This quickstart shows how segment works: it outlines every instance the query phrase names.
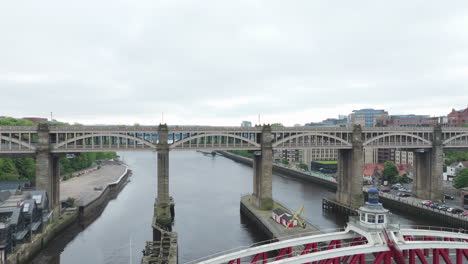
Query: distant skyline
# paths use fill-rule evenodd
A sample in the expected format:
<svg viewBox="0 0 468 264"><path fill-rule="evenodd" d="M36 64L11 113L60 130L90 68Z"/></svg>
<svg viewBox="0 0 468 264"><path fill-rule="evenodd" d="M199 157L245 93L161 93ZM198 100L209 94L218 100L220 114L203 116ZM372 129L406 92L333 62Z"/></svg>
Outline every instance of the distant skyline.
<svg viewBox="0 0 468 264"><path fill-rule="evenodd" d="M154 125L162 122L161 112L167 124L224 125L238 126L244 119L257 124L260 113L262 123L304 124L349 114L354 109L368 108L385 109L392 115L403 114L447 115L453 108L462 109L468 106L468 1L454 0L449 4L439 1L352 1L300 0L291 2L242 0L172 1L90 1L68 2L52 0L27 2L7 1L0 5L0 80L1 116L25 117L34 116L50 118L50 112L54 112L54 119L85 124L131 124Z"/></svg>

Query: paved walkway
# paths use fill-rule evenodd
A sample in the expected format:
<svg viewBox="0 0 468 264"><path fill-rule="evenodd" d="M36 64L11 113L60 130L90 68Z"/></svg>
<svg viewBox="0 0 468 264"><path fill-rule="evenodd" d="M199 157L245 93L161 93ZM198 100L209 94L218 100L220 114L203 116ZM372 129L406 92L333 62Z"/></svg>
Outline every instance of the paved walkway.
<svg viewBox="0 0 468 264"><path fill-rule="evenodd" d="M60 186L60 200L65 200L69 197L75 198L75 204L79 206L80 205L85 205L98 197L108 184L115 182L119 179L126 170L126 166L120 165L104 165L98 170L78 177L74 177L70 179L65 181L61 181ZM97 188L101 188L101 190L95 190L95 186Z"/></svg>

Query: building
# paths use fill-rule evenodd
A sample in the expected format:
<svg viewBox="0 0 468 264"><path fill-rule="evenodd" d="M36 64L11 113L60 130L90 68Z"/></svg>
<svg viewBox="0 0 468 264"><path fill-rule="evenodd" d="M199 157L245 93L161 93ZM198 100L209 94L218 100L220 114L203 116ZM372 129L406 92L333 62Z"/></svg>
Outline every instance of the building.
<svg viewBox="0 0 468 264"><path fill-rule="evenodd" d="M282 150L275 150L273 154L273 158L276 163L282 162L280 161L282 160L288 160L289 163L299 163L303 162L302 153L303 153L302 150L294 149L286 149Z"/></svg>
<svg viewBox="0 0 468 264"><path fill-rule="evenodd" d="M397 164L408 164L412 166L414 166L414 153L409 151L395 150L394 160L392 160L393 162Z"/></svg>
<svg viewBox="0 0 468 264"><path fill-rule="evenodd" d="M29 242L33 233L41 232L44 222L48 221L48 200L46 192L41 190L33 191L23 191L19 189L12 191L0 191L0 255L4 256L14 251L18 244Z"/></svg>
<svg viewBox="0 0 468 264"><path fill-rule="evenodd" d="M458 175L459 171L465 168L468 168L468 161L458 161L460 162L455 162L447 166L446 177L445 181L446 180L451 181Z"/></svg>
<svg viewBox="0 0 468 264"><path fill-rule="evenodd" d="M288 228L292 228L297 226L297 220L293 219L293 215L280 208L277 208L272 211L272 218L278 223Z"/></svg>
<svg viewBox="0 0 468 264"><path fill-rule="evenodd" d="M363 127L374 127L376 124L376 120L380 118L387 118L389 113L384 110L366 109L361 109L359 110L353 110L351 114L348 117L348 123L352 125L360 125Z"/></svg>
<svg viewBox="0 0 468 264"><path fill-rule="evenodd" d="M336 149L305 149L300 151L302 151L302 162L306 164L310 165L312 161L336 161L338 158L338 150Z"/></svg>
<svg viewBox="0 0 468 264"><path fill-rule="evenodd" d="M339 117L338 119L334 118L329 118L324 120L320 122L313 122L305 124L305 126L322 127L335 127L346 126L348 122L348 121L347 117L343 115L339 115Z"/></svg>
<svg viewBox="0 0 468 264"><path fill-rule="evenodd" d="M252 127L252 122L248 121L242 121L241 126L242 127Z"/></svg>
<svg viewBox="0 0 468 264"><path fill-rule="evenodd" d="M392 126L401 127L432 127L436 126L439 122L439 117L431 117L427 115L417 115L411 114L409 115L394 115L386 117L382 117L376 118L375 126L380 127L394 127Z"/></svg>
<svg viewBox="0 0 468 264"><path fill-rule="evenodd" d="M464 125L468 125L468 108L466 108L462 110L458 110L452 109L452 110L447 116L448 125L451 126L456 126L460 127Z"/></svg>

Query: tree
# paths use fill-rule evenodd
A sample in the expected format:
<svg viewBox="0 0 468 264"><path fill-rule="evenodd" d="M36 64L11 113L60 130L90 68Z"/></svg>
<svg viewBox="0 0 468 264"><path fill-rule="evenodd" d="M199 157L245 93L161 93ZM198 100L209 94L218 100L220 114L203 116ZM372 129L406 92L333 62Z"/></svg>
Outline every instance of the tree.
<svg viewBox="0 0 468 264"><path fill-rule="evenodd" d="M396 177L396 181L399 183L410 183L411 179L406 175L408 174L402 174L404 175L399 175Z"/></svg>
<svg viewBox="0 0 468 264"><path fill-rule="evenodd" d="M289 161L286 159L282 159L281 162L282 164L287 165L289 164Z"/></svg>
<svg viewBox="0 0 468 264"><path fill-rule="evenodd" d="M283 127L285 126L281 123L275 123L271 124L271 127Z"/></svg>
<svg viewBox="0 0 468 264"><path fill-rule="evenodd" d="M19 174L12 159L0 159L0 180L18 180L19 176Z"/></svg>
<svg viewBox="0 0 468 264"><path fill-rule="evenodd" d="M308 170L308 168L307 164L301 163L299 164L299 168L300 168L304 170Z"/></svg>
<svg viewBox="0 0 468 264"><path fill-rule="evenodd" d="M465 169L460 170L457 177L455 179L453 186L458 189L461 188L468 187L468 168L463 168Z"/></svg>
<svg viewBox="0 0 468 264"><path fill-rule="evenodd" d="M398 174L398 170L396 166L393 162L389 161L388 161L384 163L384 169L382 172L382 176L384 181L388 181L390 183L394 183L396 180L399 173Z"/></svg>

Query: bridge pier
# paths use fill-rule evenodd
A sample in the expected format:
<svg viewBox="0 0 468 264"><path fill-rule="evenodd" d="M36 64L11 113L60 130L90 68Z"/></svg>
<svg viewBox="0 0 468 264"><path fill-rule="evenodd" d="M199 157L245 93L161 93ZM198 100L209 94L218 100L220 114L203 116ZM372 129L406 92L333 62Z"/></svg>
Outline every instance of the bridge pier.
<svg viewBox="0 0 468 264"><path fill-rule="evenodd" d="M41 190L46 190L48 197L50 211L53 211L53 215L56 216L60 214L60 175L59 156L50 153L49 136L48 124L40 124L38 131L38 145L36 151L36 189Z"/></svg>
<svg viewBox="0 0 468 264"><path fill-rule="evenodd" d="M269 126L263 126L262 132L258 140L261 145L261 153L254 153L253 162L253 198L255 205L260 208L265 210L269 210L273 208L272 189L272 177L273 159L273 155L271 127Z"/></svg>
<svg viewBox="0 0 468 264"><path fill-rule="evenodd" d="M173 221L173 216L170 212L174 209L171 210L171 205L173 208L173 203L170 198L169 193L169 156L168 133L167 125L159 125L159 138L157 154L157 198L155 202L154 211L154 219L153 223L160 226L158 227L170 228Z"/></svg>
<svg viewBox="0 0 468 264"><path fill-rule="evenodd" d="M433 144L432 149L425 149L420 152L415 152L415 159L416 169L415 178L413 182L413 190L417 197L423 199L429 199L435 201L443 199L443 178L442 180L444 157L442 139L442 132L440 126L434 128Z"/></svg>
<svg viewBox="0 0 468 264"><path fill-rule="evenodd" d="M337 187L336 198L338 202L353 208L358 208L364 203L364 199L362 191L363 186L362 169L364 165L364 151L363 146L362 131L360 126L354 126L352 137L352 149L343 149L339 150L338 160L337 181Z"/></svg>

